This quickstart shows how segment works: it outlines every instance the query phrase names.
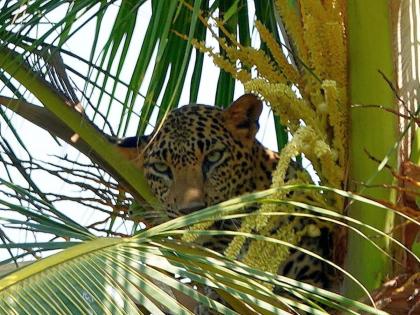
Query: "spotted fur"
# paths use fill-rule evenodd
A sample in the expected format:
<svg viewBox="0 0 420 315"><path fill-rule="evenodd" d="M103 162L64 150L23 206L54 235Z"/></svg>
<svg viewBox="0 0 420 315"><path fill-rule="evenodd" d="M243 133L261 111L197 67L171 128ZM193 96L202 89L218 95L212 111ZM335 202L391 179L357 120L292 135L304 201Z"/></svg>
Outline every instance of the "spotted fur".
<svg viewBox="0 0 420 315"><path fill-rule="evenodd" d="M265 147L255 139L255 135L258 130L258 119L262 109L262 103L253 95L246 95L236 101L226 110L204 105L188 105L174 110L169 113L163 125L150 135L139 140L134 138L126 138L120 145L126 153L131 151L131 157L144 172L154 194L162 203L171 218L180 216L248 192L269 188L271 181L271 173L275 169L278 159L278 155ZM210 159L219 154L220 158L214 161ZM139 146L133 151L133 145Z"/></svg>
<svg viewBox="0 0 420 315"><path fill-rule="evenodd" d="M154 195L159 199L165 208L169 218L174 218L243 194L269 188L272 180L271 175L278 162L278 154L264 147L255 137L259 127L258 120L262 110L262 103L255 95L247 94L235 101L225 110L210 106L200 105L188 105L171 111L162 125L149 136L140 139L132 138L125 139L121 144L122 150L143 170ZM319 261L299 252L291 252L291 258L279 270L282 274L325 287L329 286L329 279L325 274L329 272ZM328 258L329 238L328 231L323 230L320 237L312 238L307 237L302 240L303 246L315 250L321 255ZM218 251L223 251L229 240L220 239L216 242L205 240L202 244ZM290 168L288 176L292 176L294 166Z"/></svg>

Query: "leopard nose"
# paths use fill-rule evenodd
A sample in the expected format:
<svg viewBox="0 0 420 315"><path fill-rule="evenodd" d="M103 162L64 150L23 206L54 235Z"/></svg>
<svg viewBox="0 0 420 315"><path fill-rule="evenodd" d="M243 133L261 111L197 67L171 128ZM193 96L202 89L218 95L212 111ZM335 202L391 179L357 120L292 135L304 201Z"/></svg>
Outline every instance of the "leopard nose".
<svg viewBox="0 0 420 315"><path fill-rule="evenodd" d="M202 209L206 206L204 202L193 202L191 203L190 203L184 207L180 208L179 211L182 215L185 215L196 211Z"/></svg>

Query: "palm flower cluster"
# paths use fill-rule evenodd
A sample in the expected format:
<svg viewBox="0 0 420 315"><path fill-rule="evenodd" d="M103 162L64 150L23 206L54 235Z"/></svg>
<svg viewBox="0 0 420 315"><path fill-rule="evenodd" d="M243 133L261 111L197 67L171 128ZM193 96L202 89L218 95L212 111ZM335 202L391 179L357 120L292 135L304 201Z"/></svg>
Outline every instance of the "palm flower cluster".
<svg viewBox="0 0 420 315"><path fill-rule="evenodd" d="M345 7L342 1L300 0L293 5L290 1L277 0L277 9L285 28L286 33L292 41L290 47L278 42L263 23L256 21L255 25L265 49L244 46L236 40L236 36L228 32L220 20L214 20L214 24L222 31L224 36L218 36L212 31L213 36L217 39L223 53L217 52L203 42L193 41L193 45L202 52L211 56L215 64L241 82L247 92L258 94L271 108L278 117L290 136L290 142L280 151L280 160L273 176L273 189L286 184L313 182L311 177L304 171L298 173L296 178L286 180L285 175L291 159L303 154L312 164L322 185L338 188L342 188L345 179L348 112L347 95L347 68L345 30ZM273 229L284 221L284 217L262 215L246 217L238 231L246 233L258 233L296 244L304 234L315 236L321 231L314 225L310 225L298 232L294 230L294 221L286 223L271 236ZM262 240L255 240L250 244L243 261L251 265L274 273L288 255L288 248L274 244L261 244ZM315 202L334 209L342 209L342 200L337 197L329 198L313 192L300 192L293 197L309 203ZM245 243L245 236L236 236L227 248L226 253L231 258L238 257ZM279 206L271 203L262 205L259 211L270 213L279 210ZM277 199L285 198L286 194L283 190L272 197ZM281 206L281 210L293 212L293 207ZM202 18L211 31L210 20Z"/></svg>

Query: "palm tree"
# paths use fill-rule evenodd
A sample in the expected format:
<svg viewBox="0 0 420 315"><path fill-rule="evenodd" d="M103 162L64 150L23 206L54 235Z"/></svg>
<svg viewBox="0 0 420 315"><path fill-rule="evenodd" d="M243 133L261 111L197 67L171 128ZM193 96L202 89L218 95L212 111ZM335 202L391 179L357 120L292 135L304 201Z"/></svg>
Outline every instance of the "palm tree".
<svg viewBox="0 0 420 315"><path fill-rule="evenodd" d="M392 197L391 189L372 190L369 186L392 183L392 177L376 170L378 165L362 149L396 170L396 152L388 149L400 141L394 136L398 118L376 108L349 110L348 104L391 106L396 103L390 25L388 3L357 1L276 1L207 1L58 1L39 0L30 2L0 1L0 79L4 86L0 93L1 114L6 130L2 136L1 204L5 210L1 234L4 249L10 255L1 262L19 264L20 258L40 260L3 277L0 281L0 313L161 313L169 311L188 314L190 305L198 302L224 313L283 313L293 309L325 314L321 305L345 311L354 306L355 311L380 312L348 298L259 269L181 240L177 237L186 232L210 235L228 233L238 238L246 236L256 241L295 246L288 241L239 231L188 230L190 226L217 217L235 216L253 220L252 215L241 210L245 205L257 202L296 205L322 218L351 230L345 267L354 277L345 279L345 295L358 299L361 294L353 284L366 292L378 287L391 268L388 243L402 244L388 235L396 212L418 229L418 222L384 201ZM140 171L123 158L110 140L132 133L142 134L180 102L191 71L189 102L197 102L206 54L221 68L218 77L215 104L225 106L233 100L236 79L242 82L247 90L257 93L270 104L275 114L276 140L286 162L293 156L304 153L316 170L321 185L315 185L310 181L277 186L270 190L241 197L159 225L159 206ZM76 152L39 161L32 151L33 137L28 143L13 112L47 131L60 146L65 141L87 157L78 161ZM230 307L211 299L175 277L214 287ZM320 205L284 199L286 189L298 190L321 199ZM87 210L96 214L91 222L82 225L75 218L75 212ZM48 186L38 174L45 174L68 189L63 192ZM33 234L33 240L19 241L10 237L12 229ZM276 296L269 289L279 285L296 298ZM219 50L206 47L208 34L217 42ZM262 40L260 49L251 48L255 34ZM81 37L87 48L86 58L79 53ZM149 10L151 14L145 32L138 31L146 25L144 14ZM41 254L57 250L57 254L40 259ZM363 189L346 186L355 182L364 184ZM68 204L75 208L70 213L62 210ZM317 144L308 149L304 141L313 141ZM250 23L255 23L256 33L250 33ZM346 187L370 198L347 192ZM410 125L418 113L411 110ZM345 128L350 120L352 124L351 134ZM292 135L292 144L287 144L288 132ZM344 212L351 203L350 218ZM75 194L69 193L76 187L82 191ZM372 12L377 12L378 20L372 20ZM368 134L363 131L368 123L371 127ZM378 241L368 240L373 232ZM139 33L145 33L140 46ZM350 62L347 69L347 45ZM280 176L276 183L285 184Z"/></svg>

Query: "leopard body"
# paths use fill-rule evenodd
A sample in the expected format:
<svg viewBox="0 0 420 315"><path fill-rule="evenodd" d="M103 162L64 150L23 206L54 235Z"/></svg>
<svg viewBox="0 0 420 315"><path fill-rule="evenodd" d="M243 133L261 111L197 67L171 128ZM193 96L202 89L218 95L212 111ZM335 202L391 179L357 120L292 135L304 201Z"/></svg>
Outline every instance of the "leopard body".
<svg viewBox="0 0 420 315"><path fill-rule="evenodd" d="M270 188L272 181L272 173L276 168L279 157L277 153L263 146L255 137L259 127L258 120L262 110L262 103L255 95L246 94L234 102L226 109L203 105L187 105L171 111L162 124L149 136L141 138L129 138L120 143L121 148L132 158L143 171L154 194L161 202L169 218L173 218L190 213L243 194ZM293 250L290 257L279 269L279 273L300 280L306 281L325 288L330 286L327 268L317 259ZM324 257L329 258L329 232L324 229L318 237L304 237L300 245L313 250ZM216 242L206 239L202 244L221 253L230 241L222 239ZM298 166L292 164L289 168L287 176L292 177ZM301 219L295 228L301 228L305 221Z"/></svg>

